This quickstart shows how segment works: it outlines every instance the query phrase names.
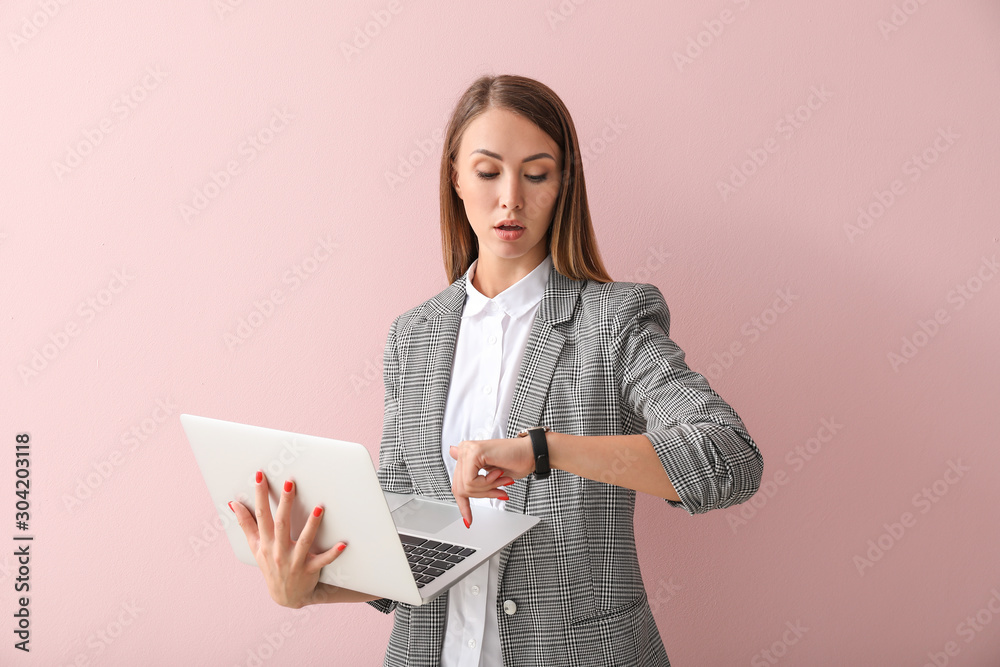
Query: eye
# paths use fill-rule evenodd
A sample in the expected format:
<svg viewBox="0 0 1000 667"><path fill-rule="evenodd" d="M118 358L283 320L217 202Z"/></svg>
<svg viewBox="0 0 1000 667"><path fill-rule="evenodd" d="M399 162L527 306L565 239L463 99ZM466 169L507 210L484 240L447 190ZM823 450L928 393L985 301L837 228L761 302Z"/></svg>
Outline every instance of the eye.
<svg viewBox="0 0 1000 667"><path fill-rule="evenodd" d="M490 180L496 177L500 172L490 173L481 172L477 170L476 173L479 178L485 180ZM534 183L540 183L546 181L548 176L547 174L537 176L531 175L526 176L527 179Z"/></svg>

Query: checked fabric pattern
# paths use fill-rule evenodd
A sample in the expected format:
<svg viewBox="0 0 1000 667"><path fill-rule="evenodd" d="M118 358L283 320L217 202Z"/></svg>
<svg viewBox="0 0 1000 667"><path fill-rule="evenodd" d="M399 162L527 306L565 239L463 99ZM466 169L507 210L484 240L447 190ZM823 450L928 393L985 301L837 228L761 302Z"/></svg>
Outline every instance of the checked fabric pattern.
<svg viewBox="0 0 1000 667"><path fill-rule="evenodd" d="M513 438L523 428L543 424L557 432L579 435L646 434L681 500L665 502L692 515L743 503L758 490L763 470L762 455L734 410L712 390L704 377L686 367L684 353L669 337L669 310L658 287L642 283L571 280L553 268L533 324L517 380L506 437ZM547 480L520 479L507 488L506 510L542 517L538 525L500 551L497 613L505 665L584 666L627 665L669 667L669 661L649 605L639 566L633 531L635 491L614 484L614 468L595 481L555 469ZM384 352L385 407L378 476L384 491L419 494L454 503L450 482L441 454L441 432L453 357L466 295L464 275L436 296L398 316L391 325ZM386 599L367 602L381 612L396 614L384 662L385 666L432 667L440 664L447 611L447 592L425 605L415 606ZM509 616L499 607L508 599L516 602L516 612Z"/></svg>

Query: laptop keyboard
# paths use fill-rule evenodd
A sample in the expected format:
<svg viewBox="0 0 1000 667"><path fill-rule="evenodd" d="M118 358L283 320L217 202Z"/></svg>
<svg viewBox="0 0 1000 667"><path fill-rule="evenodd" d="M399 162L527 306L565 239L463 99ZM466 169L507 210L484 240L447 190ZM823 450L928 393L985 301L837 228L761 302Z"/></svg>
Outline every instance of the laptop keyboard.
<svg viewBox="0 0 1000 667"><path fill-rule="evenodd" d="M420 589L477 551L474 549L448 543L401 534L399 536L418 587Z"/></svg>

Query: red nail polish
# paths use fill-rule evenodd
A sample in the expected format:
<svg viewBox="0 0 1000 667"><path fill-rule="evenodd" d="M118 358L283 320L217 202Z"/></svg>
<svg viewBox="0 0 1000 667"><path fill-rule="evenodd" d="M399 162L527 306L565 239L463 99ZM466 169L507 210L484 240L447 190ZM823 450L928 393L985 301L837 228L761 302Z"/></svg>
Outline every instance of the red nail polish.
<svg viewBox="0 0 1000 667"><path fill-rule="evenodd" d="M231 500L228 504L230 509L235 513L235 511L232 505L232 504Z"/></svg>
<svg viewBox="0 0 1000 667"><path fill-rule="evenodd" d="M463 516L463 520L467 528L471 527L470 526L470 523L468 519L465 519Z"/></svg>
<svg viewBox="0 0 1000 667"><path fill-rule="evenodd" d="M501 486L506 486L514 484L515 482L513 479L512 481L504 484Z"/></svg>
<svg viewBox="0 0 1000 667"><path fill-rule="evenodd" d="M342 552L346 547L346 543L342 543L337 546L337 550L338 552Z"/></svg>
<svg viewBox="0 0 1000 667"><path fill-rule="evenodd" d="M313 512L313 516L315 517L319 517L322 512L322 508L320 506L316 506Z"/></svg>
<svg viewBox="0 0 1000 667"><path fill-rule="evenodd" d="M504 495L499 497L499 499L505 501L509 501L509 497L505 494Z"/></svg>
<svg viewBox="0 0 1000 667"><path fill-rule="evenodd" d="M261 483L263 476L261 471L257 471L256 476L256 483Z"/></svg>
<svg viewBox="0 0 1000 667"><path fill-rule="evenodd" d="M284 492L290 492L292 488L292 482L290 481L286 481L284 485Z"/></svg>

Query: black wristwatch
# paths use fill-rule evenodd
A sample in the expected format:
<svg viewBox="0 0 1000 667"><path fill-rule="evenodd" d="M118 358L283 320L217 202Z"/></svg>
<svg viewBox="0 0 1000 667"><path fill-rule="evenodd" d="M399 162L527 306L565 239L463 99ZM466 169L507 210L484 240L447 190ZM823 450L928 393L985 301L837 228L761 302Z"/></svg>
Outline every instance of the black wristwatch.
<svg viewBox="0 0 1000 667"><path fill-rule="evenodd" d="M538 480L544 479L548 477L550 473L550 468L547 443L545 433L552 430L546 426L535 426L519 432L517 437L524 437L530 434L535 461L534 478Z"/></svg>

